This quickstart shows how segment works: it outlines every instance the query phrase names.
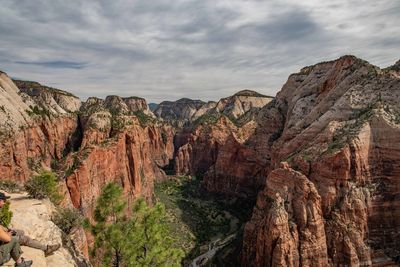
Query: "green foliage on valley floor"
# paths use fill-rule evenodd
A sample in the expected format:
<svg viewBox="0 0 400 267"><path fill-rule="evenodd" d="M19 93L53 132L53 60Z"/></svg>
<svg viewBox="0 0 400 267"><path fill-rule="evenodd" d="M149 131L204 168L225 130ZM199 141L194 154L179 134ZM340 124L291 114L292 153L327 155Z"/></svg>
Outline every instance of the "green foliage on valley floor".
<svg viewBox="0 0 400 267"><path fill-rule="evenodd" d="M214 198L203 194L199 191L201 180L194 177L190 177L183 176L176 177L160 182L155 185L155 193L157 200L165 204L167 212L167 219L172 228L173 235L177 237L177 242L175 246L184 250L186 255L186 261L194 258L205 251L209 242L217 238L223 237L237 230L239 226L240 222L236 217L231 215L232 211L225 205Z"/></svg>
<svg viewBox="0 0 400 267"><path fill-rule="evenodd" d="M114 183L109 183L103 190L98 200L94 213L94 225L85 220L85 227L91 230L94 237L94 247L92 251L92 256L99 258L103 266L125 267L144 266L181 266L181 261L184 255L183 251L173 246L175 241L170 232L169 227L165 220L165 209L163 205L159 203L152 207L148 207L146 203L143 199L139 199L134 202L131 216L126 216L127 212L127 204L123 197L123 191L121 187Z"/></svg>

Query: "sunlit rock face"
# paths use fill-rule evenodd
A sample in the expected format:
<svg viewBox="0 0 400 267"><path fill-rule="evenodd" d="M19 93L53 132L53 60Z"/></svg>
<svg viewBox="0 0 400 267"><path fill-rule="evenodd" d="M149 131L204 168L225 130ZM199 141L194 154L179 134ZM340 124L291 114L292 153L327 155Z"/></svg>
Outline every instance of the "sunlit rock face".
<svg viewBox="0 0 400 267"><path fill-rule="evenodd" d="M22 182L29 178L31 172L43 168L49 168L51 164L52 160L58 160L63 157L63 153L70 149L74 140L74 133L76 132L78 124L78 118L76 112L80 106L80 100L76 97L64 91L43 86L37 83L18 81L15 83L4 73L0 73L0 171L2 175L1 179L16 180ZM23 89L19 89L16 85L17 83Z"/></svg>

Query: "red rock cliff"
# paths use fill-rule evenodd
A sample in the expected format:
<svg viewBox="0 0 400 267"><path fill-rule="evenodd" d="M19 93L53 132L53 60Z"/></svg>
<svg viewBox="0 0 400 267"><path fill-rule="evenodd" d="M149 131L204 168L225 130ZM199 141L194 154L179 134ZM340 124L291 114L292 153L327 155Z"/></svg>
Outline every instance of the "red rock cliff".
<svg viewBox="0 0 400 267"><path fill-rule="evenodd" d="M5 73L0 73L0 167L1 179L16 180L20 182L26 181L30 176L31 172L39 169L43 167L50 168L52 160L60 160L63 156L63 152L68 151L74 141L74 134L77 129L77 125L78 117L73 113L80 105L79 99L60 90L39 88L42 85L36 84L35 95L26 94L31 92L26 84L27 93L22 92ZM48 101L41 101L44 99Z"/></svg>
<svg viewBox="0 0 400 267"><path fill-rule="evenodd" d="M281 135L271 146L272 155L269 169L266 173L266 186L259 194L252 218L246 225L243 244L242 259L242 266L394 266L394 261L400 256L398 235L400 213L397 211L399 206L400 164L399 166L400 148L395 140L400 140L399 111L400 81L394 77L367 63L354 57L346 56L334 61L319 64L305 68L300 73L292 75L277 96L275 107L279 107L283 118L284 128Z"/></svg>
<svg viewBox="0 0 400 267"><path fill-rule="evenodd" d="M85 215L90 217L95 205L96 200L104 186L109 182L114 181L122 185L129 201L142 196L151 202L153 194L153 184L156 179L162 179L165 175L161 168L169 164L174 152L173 141L174 132L172 127L154 122L151 116L146 117L150 122L140 121L135 115L127 115L123 112L110 109L110 102L115 102L112 107L125 107L125 103L119 97L109 97L104 101L92 98L87 101L82 108L82 114L81 118L83 130L83 140L79 151L69 157L67 163L69 170L66 174L66 181L70 197L74 206L81 209Z"/></svg>

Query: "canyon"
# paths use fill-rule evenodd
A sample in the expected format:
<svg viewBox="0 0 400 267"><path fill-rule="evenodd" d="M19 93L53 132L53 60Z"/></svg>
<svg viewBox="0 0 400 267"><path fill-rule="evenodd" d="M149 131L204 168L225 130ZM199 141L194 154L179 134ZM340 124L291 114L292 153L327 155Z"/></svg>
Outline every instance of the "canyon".
<svg viewBox="0 0 400 267"><path fill-rule="evenodd" d="M6 73L0 73L0 179L24 182L41 169L50 169L57 173L64 198L61 205L77 208L85 217L92 218L96 200L104 186L112 181L122 185L128 204L142 196L149 203L155 203L154 190L155 184L170 179L169 175L198 177L201 181L197 190L203 194L234 202L248 203L241 209L248 209L249 213L231 259L238 266L395 266L400 263L400 143L400 60L390 67L382 69L354 56L344 56L334 60L308 66L291 75L275 97L265 96L250 90L244 90L215 102L186 99L162 102L151 110L143 98L133 97L108 96L104 99L92 97L83 102L77 97L65 91L32 82L11 79ZM77 246L82 254L87 257L91 236L81 230Z"/></svg>

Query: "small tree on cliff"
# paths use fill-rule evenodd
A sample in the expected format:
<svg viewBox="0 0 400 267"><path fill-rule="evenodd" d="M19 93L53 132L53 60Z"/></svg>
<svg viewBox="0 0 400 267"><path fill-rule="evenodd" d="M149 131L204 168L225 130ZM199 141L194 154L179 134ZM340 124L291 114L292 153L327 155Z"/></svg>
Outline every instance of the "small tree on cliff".
<svg viewBox="0 0 400 267"><path fill-rule="evenodd" d="M183 258L183 251L172 248L173 241L169 234L169 230L164 219L165 215L165 211L162 206L157 204L154 208L149 208L143 200L137 200L133 206L133 214L131 218L126 218L126 203L123 199L122 188L118 185L114 183L110 183L103 189L102 193L98 199L94 215L95 225L87 224L95 238L94 247L93 252L100 252L104 266L112 266L116 267L129 266L180 266L181 259Z"/></svg>

